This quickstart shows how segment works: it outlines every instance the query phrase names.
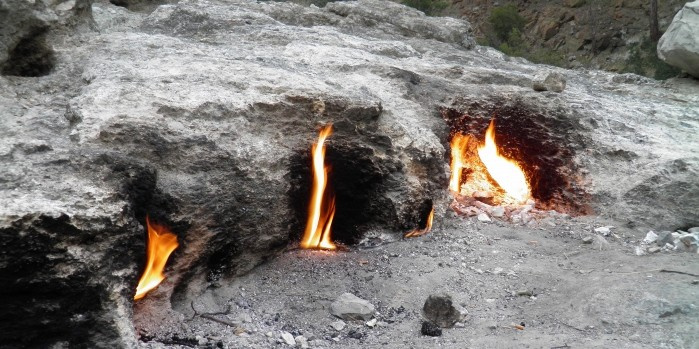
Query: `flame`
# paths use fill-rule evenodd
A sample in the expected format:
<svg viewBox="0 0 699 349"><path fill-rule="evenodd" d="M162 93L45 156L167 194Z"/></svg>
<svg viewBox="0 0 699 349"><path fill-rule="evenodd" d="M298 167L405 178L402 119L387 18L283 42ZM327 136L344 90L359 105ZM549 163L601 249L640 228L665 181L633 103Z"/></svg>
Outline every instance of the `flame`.
<svg viewBox="0 0 699 349"><path fill-rule="evenodd" d="M304 235L301 242L301 247L309 249L323 249L332 250L336 249L336 245L331 241L331 227L335 212L335 199L330 195L326 195L326 191L328 180L329 167L324 165L325 149L324 141L332 134L332 125L330 124L323 127L320 131L318 140L312 147L312 157L313 181L311 199L309 207L309 215Z"/></svg>
<svg viewBox="0 0 699 349"><path fill-rule="evenodd" d="M404 235L405 238L408 238L421 236L431 231L434 215L434 208L433 206L427 218L427 222L425 227L421 229L420 228L412 230Z"/></svg>
<svg viewBox="0 0 699 349"><path fill-rule="evenodd" d="M158 286L165 278L163 274L163 270L168 259L171 253L178 247L177 236L169 231L166 227L150 222L147 216L146 221L148 233L147 262L145 270L138 284L136 294L133 299L137 300L143 298L148 292Z"/></svg>
<svg viewBox="0 0 699 349"><path fill-rule="evenodd" d="M451 176L449 188L452 192L459 193L460 191L462 171L464 167L464 163L463 154L468 143L469 137L461 134L457 134L452 138L451 145Z"/></svg>
<svg viewBox="0 0 699 349"><path fill-rule="evenodd" d="M484 145L478 148L478 154L482 162L490 175L505 192L506 194L519 202L524 202L530 198L530 189L523 171L517 163L500 155L495 140L495 127L494 120L491 120L485 136L485 141Z"/></svg>

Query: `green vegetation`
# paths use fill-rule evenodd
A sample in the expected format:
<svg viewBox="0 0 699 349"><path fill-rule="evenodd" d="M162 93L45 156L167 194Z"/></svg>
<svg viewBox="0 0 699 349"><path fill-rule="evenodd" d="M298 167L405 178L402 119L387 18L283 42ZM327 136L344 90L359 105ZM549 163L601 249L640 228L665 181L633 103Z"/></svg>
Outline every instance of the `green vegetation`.
<svg viewBox="0 0 699 349"><path fill-rule="evenodd" d="M633 73L654 78L660 80L664 80L679 75L680 70L667 64L658 58L656 51L656 43L646 37L641 42L631 45L629 49L629 55L622 70L623 73Z"/></svg>
<svg viewBox="0 0 699 349"><path fill-rule="evenodd" d="M509 4L502 6L494 7L488 19L494 33L500 41L507 41L511 36L513 30L522 31L526 22L526 21L519 13L515 5L513 4Z"/></svg>
<svg viewBox="0 0 699 349"><path fill-rule="evenodd" d="M421 11L425 13L426 15L433 16L441 14L443 10L449 6L449 2L445 0L403 0L401 1L404 5L412 7Z"/></svg>

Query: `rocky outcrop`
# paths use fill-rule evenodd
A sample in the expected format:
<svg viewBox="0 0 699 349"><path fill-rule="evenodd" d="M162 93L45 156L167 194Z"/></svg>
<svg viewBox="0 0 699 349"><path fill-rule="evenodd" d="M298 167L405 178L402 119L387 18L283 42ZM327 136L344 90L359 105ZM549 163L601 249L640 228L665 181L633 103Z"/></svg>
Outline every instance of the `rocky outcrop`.
<svg viewBox="0 0 699 349"><path fill-rule="evenodd" d="M91 7L97 31L84 26L73 33L59 23L48 38L57 65L42 77L0 76L0 106L4 120L0 133L0 247L0 276L5 307L0 323L13 323L12 331L0 331L0 342L9 346L130 347L156 316L172 320L190 309L192 296L247 271L297 241L306 216L309 176L308 152L321 124L334 123L334 133L328 140L327 159L337 200L335 239L350 245L367 232L400 234L418 227L433 203L438 216L446 211L449 133L483 129L495 111L513 139L504 143L512 153L518 144L543 144L516 152L533 159L532 172L541 164L557 170L556 176L540 173L542 181L555 187L541 190L541 197L550 194L561 200L585 200L596 214L644 227L680 227L698 221L696 175L699 169L696 156L699 92L695 81L676 80L662 85L632 76L621 79L607 72L577 72L551 68L568 80L564 94L531 91L531 80L542 68L472 43L468 22L426 17L414 10L386 1L336 2L321 8L274 2L195 0L158 6L151 12L136 12L101 1ZM140 333L131 326L132 297L145 256L145 215L173 230L181 245L170 258L164 283L140 302L134 311ZM533 134L529 139L515 132L520 125ZM444 110L456 118L445 123ZM543 137L536 143L527 143L534 135Z"/></svg>
<svg viewBox="0 0 699 349"><path fill-rule="evenodd" d="M0 23L4 24L0 28L0 73L4 75L27 76L40 76L48 74L55 64L55 56L50 44L45 41L50 29L73 27L80 24L89 24L90 20L91 2L87 0L74 0L47 2L37 1L9 0L0 3Z"/></svg>
<svg viewBox="0 0 699 349"><path fill-rule="evenodd" d="M515 4L527 23L524 29L524 37L531 45L533 50L543 50L560 54L566 59L558 64L565 64L572 68L584 66L589 66L616 71L624 69L629 52L629 47L648 36L649 26L649 2L644 0L605 1L595 0L545 0L497 2L481 0L452 0L453 11L462 15L472 23L476 37L483 37L489 29L488 18L493 7L511 3ZM673 17L687 1L680 0L658 1L658 18L661 31L667 29Z"/></svg>
<svg viewBox="0 0 699 349"><path fill-rule="evenodd" d="M667 63L681 69L694 76L699 78L699 34L699 1L695 1L686 4L676 15L668 29L661 38L658 44L658 56Z"/></svg>

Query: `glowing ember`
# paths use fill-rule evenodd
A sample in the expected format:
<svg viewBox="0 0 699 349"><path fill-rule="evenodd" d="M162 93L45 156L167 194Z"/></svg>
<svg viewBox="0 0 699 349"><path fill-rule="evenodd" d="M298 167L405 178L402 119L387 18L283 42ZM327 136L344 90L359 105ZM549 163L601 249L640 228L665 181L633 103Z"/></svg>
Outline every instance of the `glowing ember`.
<svg viewBox="0 0 699 349"><path fill-rule="evenodd" d="M530 189L525 175L523 171L517 163L500 155L495 140L495 127L494 120L491 120L490 124L486 132L484 145L478 148L478 154L482 162L490 175L501 188L505 191L506 195L521 203L530 198Z"/></svg>
<svg viewBox="0 0 699 349"><path fill-rule="evenodd" d="M434 208L433 206L427 218L427 222L425 227L421 229L415 229L405 234L404 237L408 238L421 236L431 231L434 215Z"/></svg>
<svg viewBox="0 0 699 349"><path fill-rule="evenodd" d="M329 168L324 164L325 150L324 142L332 133L332 125L326 125L320 131L318 140L312 147L312 154L313 180L311 198L308 219L304 235L301 242L301 247L309 249L322 249L333 250L337 247L331 242L331 227L335 212L335 201L333 196L326 192L328 181Z"/></svg>
<svg viewBox="0 0 699 349"><path fill-rule="evenodd" d="M147 228L148 232L147 263L146 267L137 287L136 295L133 297L136 300L143 298L148 292L158 286L165 278L163 274L163 270L168 259L171 253L178 247L177 236L171 233L166 227L150 222L148 217L146 217Z"/></svg>
<svg viewBox="0 0 699 349"><path fill-rule="evenodd" d="M451 144L451 175L449 187L452 192L460 193L460 190L462 171L464 167L463 154L470 137L460 134L456 134L452 139Z"/></svg>

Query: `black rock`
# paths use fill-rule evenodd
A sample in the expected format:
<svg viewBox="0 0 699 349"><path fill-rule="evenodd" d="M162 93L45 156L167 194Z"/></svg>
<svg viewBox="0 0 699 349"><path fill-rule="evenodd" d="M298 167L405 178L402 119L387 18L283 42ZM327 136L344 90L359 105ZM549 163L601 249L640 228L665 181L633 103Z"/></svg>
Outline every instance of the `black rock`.
<svg viewBox="0 0 699 349"><path fill-rule="evenodd" d="M437 337L442 335L442 330L440 327L433 323L429 321L423 321L422 324L421 331L422 335Z"/></svg>
<svg viewBox="0 0 699 349"><path fill-rule="evenodd" d="M354 330L350 330L347 335L348 337L356 339L360 339L363 338L364 334L364 333Z"/></svg>
<svg viewBox="0 0 699 349"><path fill-rule="evenodd" d="M425 317L432 322L441 327L446 328L452 327L456 322L460 321L462 317L462 313L460 308L452 304L452 298L448 295L430 295L425 302L423 308L423 312Z"/></svg>

